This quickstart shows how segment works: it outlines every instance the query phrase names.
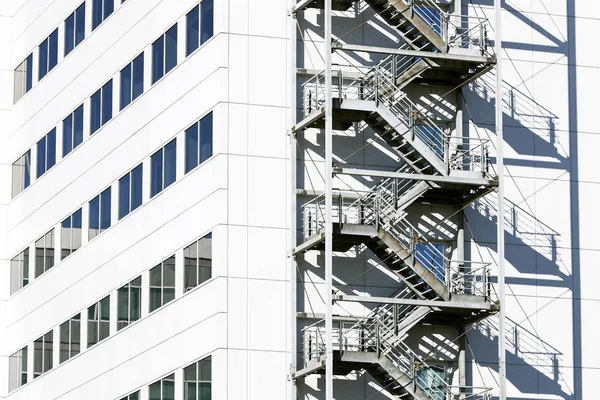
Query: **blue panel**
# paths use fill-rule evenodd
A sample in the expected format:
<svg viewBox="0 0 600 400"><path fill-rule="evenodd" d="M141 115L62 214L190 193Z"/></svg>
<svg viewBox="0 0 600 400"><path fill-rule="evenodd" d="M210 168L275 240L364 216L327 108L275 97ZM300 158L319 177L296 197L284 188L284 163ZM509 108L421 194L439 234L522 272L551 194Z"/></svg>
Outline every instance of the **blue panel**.
<svg viewBox="0 0 600 400"><path fill-rule="evenodd" d="M131 80L132 68L130 64L120 71L120 110L126 107L131 101Z"/></svg>
<svg viewBox="0 0 600 400"><path fill-rule="evenodd" d="M141 164L131 172L131 212L137 208L142 204L143 170L142 164Z"/></svg>
<svg viewBox="0 0 600 400"><path fill-rule="evenodd" d="M91 135L92 134L101 127L100 123L101 103L101 90L99 90L91 96L90 124Z"/></svg>
<svg viewBox="0 0 600 400"><path fill-rule="evenodd" d="M48 71L52 70L57 64L58 60L58 28L49 36L49 47L48 52L49 50L48 58L49 56L48 65Z"/></svg>
<svg viewBox="0 0 600 400"><path fill-rule="evenodd" d="M32 87L33 67L33 54L31 54L27 57L26 62L26 92L30 90Z"/></svg>
<svg viewBox="0 0 600 400"><path fill-rule="evenodd" d="M102 6L103 0L93 0L92 19L92 30L93 30L99 25L100 25L103 20L102 13Z"/></svg>
<svg viewBox="0 0 600 400"><path fill-rule="evenodd" d="M109 16L111 15L114 10L114 0L104 0L104 9L103 18L105 19Z"/></svg>
<svg viewBox="0 0 600 400"><path fill-rule="evenodd" d="M132 101L142 94L144 90L144 52L134 59L133 63L133 72L132 70L133 78Z"/></svg>
<svg viewBox="0 0 600 400"><path fill-rule="evenodd" d="M30 180L31 160L31 150L28 150L25 155L25 159L24 178L23 176L24 182L24 188L27 188L30 184L31 180Z"/></svg>
<svg viewBox="0 0 600 400"><path fill-rule="evenodd" d="M75 46L75 12L66 19L65 24L65 56L71 52Z"/></svg>
<svg viewBox="0 0 600 400"><path fill-rule="evenodd" d="M440 244L425 243L427 244L416 244L415 249L416 253L415 258L429 270L433 273L436 278L442 282L445 282L445 265L443 253L444 251L444 246Z"/></svg>
<svg viewBox="0 0 600 400"><path fill-rule="evenodd" d="M71 228L72 222L71 223L72 217L73 216L70 216L62 222L61 225L62 228Z"/></svg>
<svg viewBox="0 0 600 400"><path fill-rule="evenodd" d="M177 64L177 24L176 24L168 30L165 35L165 74L174 68Z"/></svg>
<svg viewBox="0 0 600 400"><path fill-rule="evenodd" d="M162 36L152 44L152 84L159 80L164 74L164 36Z"/></svg>
<svg viewBox="0 0 600 400"><path fill-rule="evenodd" d="M85 38L85 2L76 10L75 17L75 47Z"/></svg>
<svg viewBox="0 0 600 400"><path fill-rule="evenodd" d="M82 227L82 210L81 208L75 212L72 216L72 222L71 220L72 226L72 228L81 229Z"/></svg>
<svg viewBox="0 0 600 400"><path fill-rule="evenodd" d="M162 184L163 182L163 150L161 149L151 157L151 197L152 197L161 191L163 186Z"/></svg>
<svg viewBox="0 0 600 400"><path fill-rule="evenodd" d="M76 109L74 113L73 140L73 148L77 147L78 145L82 143L83 139L83 129L84 117L83 115L84 111L83 104Z"/></svg>
<svg viewBox="0 0 600 400"><path fill-rule="evenodd" d="M165 165L164 178L164 186L165 188L176 181L176 141L175 139L165 146L165 152L164 161Z"/></svg>
<svg viewBox="0 0 600 400"><path fill-rule="evenodd" d="M48 51L48 40L45 40L39 47L39 70L38 79L42 79L47 73Z"/></svg>
<svg viewBox="0 0 600 400"><path fill-rule="evenodd" d="M102 126L112 118L112 79L102 87Z"/></svg>
<svg viewBox="0 0 600 400"><path fill-rule="evenodd" d="M43 137L37 144L37 175L35 175L39 178L46 170L46 137Z"/></svg>
<svg viewBox="0 0 600 400"><path fill-rule="evenodd" d="M129 213L130 209L130 174L127 174L119 180L119 220L125 216Z"/></svg>
<svg viewBox="0 0 600 400"><path fill-rule="evenodd" d="M213 117L212 112L200 120L200 135L201 139L200 148L200 163L205 161L212 156L213 146Z"/></svg>
<svg viewBox="0 0 600 400"><path fill-rule="evenodd" d="M63 157L70 153L73 147L73 115L71 114L63 120Z"/></svg>
<svg viewBox="0 0 600 400"><path fill-rule="evenodd" d="M55 165L56 161L56 128L53 128L47 135L47 169L48 169Z"/></svg>
<svg viewBox="0 0 600 400"><path fill-rule="evenodd" d="M100 209L100 229L108 229L111 225L111 189L110 187L103 191L100 196L101 198L100 204L101 208Z"/></svg>
<svg viewBox="0 0 600 400"><path fill-rule="evenodd" d="M213 36L214 17L213 14L213 0L204 0L201 4L201 30L202 28L201 37L201 44L205 43L209 39Z"/></svg>
<svg viewBox="0 0 600 400"><path fill-rule="evenodd" d="M197 123L192 126L186 130L185 135L185 173L187 173L198 165L198 125Z"/></svg>
<svg viewBox="0 0 600 400"><path fill-rule="evenodd" d="M186 16L186 56L188 56L195 50L199 47L199 29L200 25L199 6L195 6Z"/></svg>
<svg viewBox="0 0 600 400"><path fill-rule="evenodd" d="M92 199L89 203L89 229L100 229L100 221L99 217L100 209L100 197L99 195Z"/></svg>

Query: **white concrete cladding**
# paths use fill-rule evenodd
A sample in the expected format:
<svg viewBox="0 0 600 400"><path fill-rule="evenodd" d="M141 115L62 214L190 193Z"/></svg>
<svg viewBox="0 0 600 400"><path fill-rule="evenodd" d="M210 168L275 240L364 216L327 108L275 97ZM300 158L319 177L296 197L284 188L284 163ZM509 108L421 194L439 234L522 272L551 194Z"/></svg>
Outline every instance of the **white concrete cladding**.
<svg viewBox="0 0 600 400"><path fill-rule="evenodd" d="M286 10L281 1L262 2L239 18L240 4L214 0L213 31L190 55L187 46L187 16L201 0L114 0L114 10L92 32L93 0L85 1L85 38L64 57L65 21L85 0L12 0L0 3L0 99L0 235L0 303L0 397L14 399L119 399L140 389L141 399L149 399L149 384L174 373L174 399L185 398L183 368L210 355L212 398L285 398L288 371L287 320L287 141L287 119ZM194 259L202 266L211 268L211 279L184 293L190 278L184 273L184 248L212 232L212 260ZM177 22L177 65L152 84L153 43ZM175 181L151 197L153 154L176 139ZM122 329L117 330L119 288L141 276L141 317ZM187 172L188 128L208 115L212 115L212 138L209 159L202 159L206 147L199 143L200 165ZM143 52L143 94L120 110L120 71ZM142 205L119 219L120 178L142 164ZM93 135L90 129L91 95L112 79L112 114ZM81 207L82 246L66 258L61 253L61 223ZM61 363L60 325L80 313L80 353ZM63 120L82 104L84 108L82 143L63 157ZM92 239L87 232L94 226L89 202L110 187L110 226ZM38 45L58 27L58 64L38 81ZM37 142L56 127L56 163L42 175L37 175ZM32 85L15 103L12 89L15 69L33 52ZM11 164L31 150L30 180L22 192L12 195ZM167 302L166 282L156 283L150 270L173 255L175 260L174 300ZM28 248L29 283L11 294L11 261ZM53 267L36 277L36 240L54 229L54 248L46 252ZM108 318L108 338L88 347L89 320ZM34 341L52 331L54 351L45 353L48 362L40 367L34 357ZM87 309L109 295L109 315L96 315ZM8 358L27 346L27 365ZM157 292L165 305L151 312L150 304ZM210 22L200 18L200 30ZM204 134L200 123L199 142Z"/></svg>

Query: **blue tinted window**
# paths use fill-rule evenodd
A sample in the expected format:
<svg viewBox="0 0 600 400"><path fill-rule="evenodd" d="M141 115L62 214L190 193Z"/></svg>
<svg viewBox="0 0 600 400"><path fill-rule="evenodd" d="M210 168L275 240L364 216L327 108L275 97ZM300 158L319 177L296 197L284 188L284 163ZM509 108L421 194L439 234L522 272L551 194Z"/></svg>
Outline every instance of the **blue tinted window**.
<svg viewBox="0 0 600 400"><path fill-rule="evenodd" d="M164 159L164 186L165 188L172 184L176 179L176 140L174 140L165 146Z"/></svg>
<svg viewBox="0 0 600 400"><path fill-rule="evenodd" d="M165 74L174 68L177 64L177 23L166 32L165 39L165 51L166 55L165 60Z"/></svg>
<svg viewBox="0 0 600 400"><path fill-rule="evenodd" d="M99 25L110 15L111 15L114 10L114 0L93 0L92 21L92 31Z"/></svg>
<svg viewBox="0 0 600 400"><path fill-rule="evenodd" d="M52 129L48 134L37 143L37 176L38 178L46 172L50 168L55 164L56 160L56 130Z"/></svg>
<svg viewBox="0 0 600 400"><path fill-rule="evenodd" d="M205 161L212 156L213 146L213 122L212 111L200 121L200 163Z"/></svg>
<svg viewBox="0 0 600 400"><path fill-rule="evenodd" d="M162 36L152 44L152 82L153 84L161 78L164 74L164 37Z"/></svg>
<svg viewBox="0 0 600 400"><path fill-rule="evenodd" d="M76 11L71 14L65 21L65 56L71 52L85 37L85 2L78 7Z"/></svg>
<svg viewBox="0 0 600 400"><path fill-rule="evenodd" d="M131 78L132 68L130 63L120 72L120 108L121 110L128 105L131 101Z"/></svg>
<svg viewBox="0 0 600 400"><path fill-rule="evenodd" d="M201 30L202 28L201 37L201 44L205 43L209 39L213 36L213 27L214 23L213 8L213 0L204 0L201 4Z"/></svg>
<svg viewBox="0 0 600 400"><path fill-rule="evenodd" d="M151 196L152 197L161 191L163 187L163 149L160 150L151 156Z"/></svg>
<svg viewBox="0 0 600 400"><path fill-rule="evenodd" d="M83 126L84 122L83 113L83 104L77 108L73 114L74 115L73 136L73 148L75 148L82 143L83 139Z"/></svg>
<svg viewBox="0 0 600 400"><path fill-rule="evenodd" d="M63 120L63 157L67 155L83 141L83 105L81 105L70 115Z"/></svg>
<svg viewBox="0 0 600 400"><path fill-rule="evenodd" d="M144 54L142 53L133 61L132 65L133 67L132 72L133 76L132 81L132 100L135 100L138 96L142 94L144 90L144 84L143 86L144 78Z"/></svg>
<svg viewBox="0 0 600 400"><path fill-rule="evenodd" d="M199 33L200 23L199 6L195 6L186 16L186 56L188 56L195 50L199 47Z"/></svg>
<svg viewBox="0 0 600 400"><path fill-rule="evenodd" d="M127 215L130 211L130 173L129 173L123 177L119 180L119 219L120 219Z"/></svg>
<svg viewBox="0 0 600 400"><path fill-rule="evenodd" d="M131 172L131 211L132 211L139 207L142 203L142 197L143 175L143 171L142 164L141 164Z"/></svg>
<svg viewBox="0 0 600 400"><path fill-rule="evenodd" d="M57 64L58 60L58 28L49 37L48 71L52 70Z"/></svg>
<svg viewBox="0 0 600 400"><path fill-rule="evenodd" d="M92 95L91 99L90 122L90 127L91 135L101 127L101 117L100 119L101 111L101 89Z"/></svg>
<svg viewBox="0 0 600 400"><path fill-rule="evenodd" d="M112 80L108 81L102 88L102 126L112 118Z"/></svg>
<svg viewBox="0 0 600 400"><path fill-rule="evenodd" d="M100 229L100 197L99 195L92 199L89 203L89 229Z"/></svg>
<svg viewBox="0 0 600 400"><path fill-rule="evenodd" d="M27 57L26 62L26 91L28 91L32 88L33 70L33 54L31 54Z"/></svg>
<svg viewBox="0 0 600 400"><path fill-rule="evenodd" d="M30 181L30 176L31 156L31 150L28 150L25 155L24 166L24 177L23 175L24 181L24 188L26 188L30 185L31 179Z"/></svg>
<svg viewBox="0 0 600 400"><path fill-rule="evenodd" d="M185 173L187 173L198 165L198 125L197 123L192 126L186 130L185 135Z"/></svg>
<svg viewBox="0 0 600 400"><path fill-rule="evenodd" d="M63 157L70 153L73 148L72 133L73 135L73 116L72 114L68 116L63 120Z"/></svg>
<svg viewBox="0 0 600 400"><path fill-rule="evenodd" d="M72 227L71 225L72 228L81 229L82 227L82 211L80 208L79 210L75 212L72 216L72 223L71 221Z"/></svg>
<svg viewBox="0 0 600 400"><path fill-rule="evenodd" d="M100 198L100 229L108 229L111 225L111 189L110 187L101 193Z"/></svg>
<svg viewBox="0 0 600 400"><path fill-rule="evenodd" d="M48 70L47 60L48 56L48 42L46 39L39 47L39 60L38 79L41 79L47 74Z"/></svg>

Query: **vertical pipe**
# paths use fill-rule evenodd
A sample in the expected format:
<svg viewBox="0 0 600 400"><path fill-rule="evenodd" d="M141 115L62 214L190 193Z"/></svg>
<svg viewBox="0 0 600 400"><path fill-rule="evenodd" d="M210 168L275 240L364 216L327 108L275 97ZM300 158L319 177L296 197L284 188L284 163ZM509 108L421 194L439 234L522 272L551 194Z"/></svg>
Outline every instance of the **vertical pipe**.
<svg viewBox="0 0 600 400"><path fill-rule="evenodd" d="M333 351L332 328L332 243L332 157L332 17L332 0L325 0L324 31L325 53L325 169L325 187L326 209L325 232L325 278L326 324L326 359L325 372L326 400L333 400Z"/></svg>
<svg viewBox="0 0 600 400"><path fill-rule="evenodd" d="M495 43L495 53L497 58L496 73L496 93L495 116L497 142L496 146L497 150L498 196L497 234L498 272L498 290L500 310L499 313L499 338L498 342L499 372L499 400L506 400L506 382L505 325L505 260L504 237L504 187L503 132L503 118L502 101L503 96L502 87L502 73L501 10L501 0L494 0L495 16L495 30L496 34Z"/></svg>
<svg viewBox="0 0 600 400"><path fill-rule="evenodd" d="M289 171L288 180L289 212L288 225L289 229L288 246L289 251L288 260L289 287L288 292L289 313L288 320L288 334L290 358L290 374L296 373L297 367L297 322L296 315L297 311L296 296L297 285L296 279L296 261L293 252L297 242L296 233L297 212L296 195L296 134L289 129L288 164ZM296 107L296 89L297 85L296 78L296 16L291 14L288 19L288 69L289 73L288 80L288 104L289 110L288 117L290 129L295 125L297 112ZM287 400L295 400L297 392L295 379L289 379L288 393ZM294 7L296 0L288 0L288 9L290 10Z"/></svg>

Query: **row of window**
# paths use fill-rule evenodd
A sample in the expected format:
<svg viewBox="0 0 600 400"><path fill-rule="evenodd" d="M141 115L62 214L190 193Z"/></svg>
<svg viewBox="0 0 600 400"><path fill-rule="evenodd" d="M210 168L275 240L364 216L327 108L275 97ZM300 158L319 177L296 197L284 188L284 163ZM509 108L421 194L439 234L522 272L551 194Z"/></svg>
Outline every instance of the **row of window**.
<svg viewBox="0 0 600 400"><path fill-rule="evenodd" d="M151 313L175 299L176 277L176 264L174 255L150 269L148 283L144 284L140 275L117 290L116 295L116 330L119 331L142 317L143 291L148 290L148 312ZM53 352L56 347L59 352L59 364L82 352L82 318L81 313L60 324L57 344L52 330L33 342L33 379L53 368ZM209 280L212 276L212 234L210 233L183 249L183 262L184 276L183 289L184 293ZM86 319L87 328L86 343L88 349L110 336L111 314L111 295L109 295L87 308ZM28 345L10 357L9 386L11 391L27 383L27 359Z"/></svg>
<svg viewBox="0 0 600 400"><path fill-rule="evenodd" d="M190 54L213 35L213 0L204 0L186 15L186 57ZM152 85L177 65L177 23L152 44ZM143 52L120 71L120 84L119 91L120 111L141 95L144 91L144 54ZM90 97L89 123L90 135L94 133L113 118L113 79L107 82ZM67 155L83 142L84 120L84 105L82 104L62 121L62 158ZM56 140L56 128L52 128L36 145L37 157L36 179L40 178L46 171L56 164L57 157ZM31 181L31 150L29 150L12 164L12 194L13 198L30 185ZM25 87L30 87L31 77L25 77ZM53 42L49 38L47 48L54 48ZM109 2L114 0L94 0L94 4L98 1ZM72 20L77 21L77 10ZM15 71L15 86L17 78L17 71ZM30 63L30 56L24 63ZM49 67L53 62L47 61ZM84 2L81 7L86 7ZM52 68L48 67L46 72Z"/></svg>
<svg viewBox="0 0 600 400"><path fill-rule="evenodd" d="M185 174L212 156L213 117L211 112L185 130ZM150 198L156 195L176 181L176 170L177 156L175 139L150 156ZM118 219L121 219L143 204L143 163L139 165L120 178L117 185L118 195ZM88 202L88 240L93 239L112 225L112 187L108 187ZM82 207L60 223L60 236L59 261L67 257L82 246L83 234ZM52 229L35 242L35 279L55 265L55 230ZM28 284L31 278L29 270L29 247L11 259L11 273L10 290L12 294Z"/></svg>
<svg viewBox="0 0 600 400"><path fill-rule="evenodd" d="M211 400L212 396L212 358L209 356L191 364L183 369L183 400ZM173 373L153 383L148 386L148 400L175 400L175 374ZM121 400L141 400L141 389L120 399Z"/></svg>

